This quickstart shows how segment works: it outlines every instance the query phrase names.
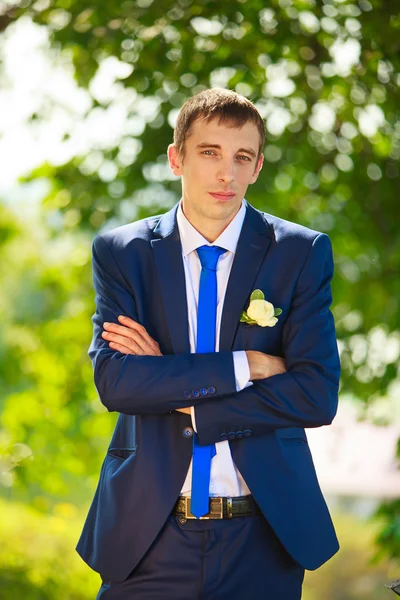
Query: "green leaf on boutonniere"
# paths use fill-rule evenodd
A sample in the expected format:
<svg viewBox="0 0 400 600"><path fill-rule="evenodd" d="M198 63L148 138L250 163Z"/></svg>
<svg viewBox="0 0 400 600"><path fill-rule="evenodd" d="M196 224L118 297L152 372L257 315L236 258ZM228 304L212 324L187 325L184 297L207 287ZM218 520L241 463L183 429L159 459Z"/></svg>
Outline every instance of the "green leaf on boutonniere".
<svg viewBox="0 0 400 600"><path fill-rule="evenodd" d="M257 289L253 291L250 297L250 302L254 300L259 300L259 299L263 300L265 299L265 295L264 294L261 290Z"/></svg>
<svg viewBox="0 0 400 600"><path fill-rule="evenodd" d="M282 314L282 309L278 308L275 308L274 311L274 316L277 317L281 314Z"/></svg>
<svg viewBox="0 0 400 600"><path fill-rule="evenodd" d="M253 320L249 317L245 311L243 311L240 320L240 322L248 323L249 324L253 324L257 322Z"/></svg>

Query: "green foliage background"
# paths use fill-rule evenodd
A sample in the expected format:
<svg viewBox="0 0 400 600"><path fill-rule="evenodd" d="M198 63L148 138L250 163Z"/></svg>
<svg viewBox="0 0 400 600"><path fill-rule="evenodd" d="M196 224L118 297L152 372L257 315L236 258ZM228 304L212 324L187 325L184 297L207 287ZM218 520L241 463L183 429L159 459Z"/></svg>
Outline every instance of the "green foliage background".
<svg viewBox="0 0 400 600"><path fill-rule="evenodd" d="M273 0L267 4L258 0L224 2L220 0L129 0L103 3L73 0L22 1L18 4L10 1L0 5L0 28L4 35L19 19L28 18L49 30L53 52L72 64L77 85L90 92L91 102L83 121L108 115L118 105L124 105L126 124L122 137L108 144L100 142L84 155L76 155L67 164L45 164L25 177L24 182L42 181L49 186L36 221L28 220L0 199L0 420L0 475L7 502L29 501L32 508L50 516L62 505L85 511L96 483L100 464L115 418L101 407L93 385L91 367L86 354L91 335L91 318L94 308L90 263L91 241L97 231L166 210L179 199L180 183L167 172L166 148L172 140L172 120L187 97L213 84L234 89L252 99L265 117L268 130L265 151L265 164L257 183L248 189L247 199L258 208L328 233L333 243L336 271L333 287L335 313L343 366L342 391L350 393L368 409L394 394L399 381L399 351L400 242L398 213L400 140L399 96L400 84L400 14L396 0ZM394 558L399 555L400 527L396 502L381 506L381 548ZM93 82L105 60L123 62L123 68L106 99L96 93ZM49 107L45 104L31 109L30 122L44 121ZM346 70L345 64L352 47L359 47L359 59ZM284 93L276 82L279 78L291 82Z"/></svg>

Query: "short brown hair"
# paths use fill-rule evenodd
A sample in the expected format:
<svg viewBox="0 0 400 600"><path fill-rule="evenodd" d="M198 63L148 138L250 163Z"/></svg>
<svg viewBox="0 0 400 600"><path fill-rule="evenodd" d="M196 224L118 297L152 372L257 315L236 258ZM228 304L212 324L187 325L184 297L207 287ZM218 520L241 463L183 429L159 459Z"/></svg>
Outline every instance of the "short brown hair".
<svg viewBox="0 0 400 600"><path fill-rule="evenodd" d="M191 132L191 127L193 123L198 117L203 117L207 122L217 118L219 123L226 123L230 124L234 127L240 128L248 121L252 122L257 126L260 140L257 161L261 155L265 140L265 126L262 117L251 101L239 94L233 91L221 88L212 88L200 92L190 98L184 103L179 112L174 132L174 143L182 157L184 157L185 149L185 143Z"/></svg>

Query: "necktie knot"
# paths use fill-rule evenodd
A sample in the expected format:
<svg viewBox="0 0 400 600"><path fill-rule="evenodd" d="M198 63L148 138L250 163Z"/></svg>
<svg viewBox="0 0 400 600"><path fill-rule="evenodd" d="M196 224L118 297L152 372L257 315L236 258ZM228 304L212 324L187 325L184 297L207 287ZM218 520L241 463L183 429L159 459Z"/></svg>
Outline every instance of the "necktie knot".
<svg viewBox="0 0 400 600"><path fill-rule="evenodd" d="M218 260L222 254L226 253L225 249L218 246L212 246L204 245L196 249L201 263L202 268L207 269L212 271L216 271Z"/></svg>

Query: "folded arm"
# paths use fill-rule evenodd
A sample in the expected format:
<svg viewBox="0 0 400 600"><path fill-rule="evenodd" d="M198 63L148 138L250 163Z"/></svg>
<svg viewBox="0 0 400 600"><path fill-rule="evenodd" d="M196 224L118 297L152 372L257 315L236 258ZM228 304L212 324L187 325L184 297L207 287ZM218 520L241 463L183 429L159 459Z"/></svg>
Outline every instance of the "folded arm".
<svg viewBox="0 0 400 600"><path fill-rule="evenodd" d="M153 354L142 355L128 354L112 348L103 336L105 322L118 324L118 316L124 315L138 322L138 317L133 292L120 270L111 250L101 236L97 236L93 243L93 276L96 295L96 311L93 317L94 332L89 354L93 364L95 384L102 402L109 410L129 414L154 414L167 413L178 408L188 407L203 402L205 397L216 399L236 391L232 352L201 354L162 355L153 345ZM191 390L205 390L207 394L193 397Z"/></svg>
<svg viewBox="0 0 400 600"><path fill-rule="evenodd" d="M330 424L335 416L337 408L340 367L333 317L330 311L330 305L332 301L330 283L333 273L333 264L330 240L325 234L319 234L314 241L299 277L288 317L283 328L283 347L287 372L256 381L254 385L236 393L230 394L214 403L207 401L195 407L196 425L200 444L214 443L226 438L226 433L246 430L252 435L263 435L277 428L292 427L315 427Z"/></svg>

